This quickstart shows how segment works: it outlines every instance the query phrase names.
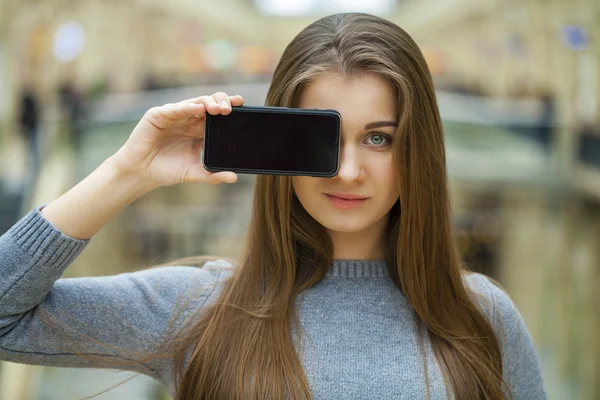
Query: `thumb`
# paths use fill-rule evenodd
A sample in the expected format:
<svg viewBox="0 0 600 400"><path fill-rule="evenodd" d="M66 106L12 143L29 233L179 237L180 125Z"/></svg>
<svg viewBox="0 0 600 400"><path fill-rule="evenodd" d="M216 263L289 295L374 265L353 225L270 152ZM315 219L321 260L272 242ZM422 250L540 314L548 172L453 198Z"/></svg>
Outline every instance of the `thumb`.
<svg viewBox="0 0 600 400"><path fill-rule="evenodd" d="M192 183L203 183L218 184L223 182L226 183L235 183L237 180L237 174L230 172L223 172L213 173L208 171L200 164L196 164L188 170L188 172L186 175L185 182Z"/></svg>
<svg viewBox="0 0 600 400"><path fill-rule="evenodd" d="M237 174L233 172L225 171L224 172L212 173L210 173L209 182L215 184L222 183L220 182L227 183L235 183L237 180Z"/></svg>

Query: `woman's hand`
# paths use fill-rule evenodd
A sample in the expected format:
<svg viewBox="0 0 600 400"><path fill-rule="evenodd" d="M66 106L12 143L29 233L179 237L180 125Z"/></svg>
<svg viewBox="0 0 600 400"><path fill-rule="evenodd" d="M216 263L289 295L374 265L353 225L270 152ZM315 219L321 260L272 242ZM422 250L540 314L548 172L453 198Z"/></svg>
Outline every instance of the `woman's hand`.
<svg viewBox="0 0 600 400"><path fill-rule="evenodd" d="M232 106L241 106L244 99L240 96L230 96L220 92L209 96L204 96L172 104L168 104L148 110L134 129L127 141L112 157L113 164L121 173L136 176L144 181L150 186L156 188L185 182L218 184L222 182L233 183L238 179L234 172L210 173L203 167L201 156L204 140L204 119L207 112L212 115L229 115Z"/></svg>

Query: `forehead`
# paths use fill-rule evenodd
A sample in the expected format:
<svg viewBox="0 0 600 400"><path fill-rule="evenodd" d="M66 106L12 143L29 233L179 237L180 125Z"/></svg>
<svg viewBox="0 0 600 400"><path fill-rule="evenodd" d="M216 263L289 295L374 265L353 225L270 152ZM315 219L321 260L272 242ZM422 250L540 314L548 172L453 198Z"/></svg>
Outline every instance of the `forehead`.
<svg viewBox="0 0 600 400"><path fill-rule="evenodd" d="M339 74L329 73L319 77L305 87L302 92L299 104L300 108L334 109L341 113L344 126L363 126L370 122L382 120L389 121L397 121L397 100L395 92L389 84L377 75L369 73L347 79Z"/></svg>

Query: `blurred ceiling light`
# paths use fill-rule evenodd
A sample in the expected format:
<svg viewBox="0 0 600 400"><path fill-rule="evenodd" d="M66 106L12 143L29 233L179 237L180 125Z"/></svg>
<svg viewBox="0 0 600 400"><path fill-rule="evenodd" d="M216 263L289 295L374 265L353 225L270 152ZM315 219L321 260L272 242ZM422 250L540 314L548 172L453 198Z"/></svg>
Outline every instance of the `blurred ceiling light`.
<svg viewBox="0 0 600 400"><path fill-rule="evenodd" d="M265 14L277 16L300 16L315 13L355 12L361 12L377 14L388 12L392 9L396 0L322 0L318 1L314 0L254 0L258 9Z"/></svg>
<svg viewBox="0 0 600 400"><path fill-rule="evenodd" d="M311 11L314 6L315 0L288 0L284 1L278 0L255 0L256 5L261 12L272 15L289 16L293 16L305 14Z"/></svg>
<svg viewBox="0 0 600 400"><path fill-rule="evenodd" d="M74 60L78 58L82 51L85 43L85 32L83 27L77 22L72 21L60 25L54 34L53 43L53 53L56 60L62 63L66 63Z"/></svg>
<svg viewBox="0 0 600 400"><path fill-rule="evenodd" d="M234 66L237 55L237 49L230 41L223 39L216 39L208 43L205 47L205 54L208 65L212 70L222 71L230 69Z"/></svg>

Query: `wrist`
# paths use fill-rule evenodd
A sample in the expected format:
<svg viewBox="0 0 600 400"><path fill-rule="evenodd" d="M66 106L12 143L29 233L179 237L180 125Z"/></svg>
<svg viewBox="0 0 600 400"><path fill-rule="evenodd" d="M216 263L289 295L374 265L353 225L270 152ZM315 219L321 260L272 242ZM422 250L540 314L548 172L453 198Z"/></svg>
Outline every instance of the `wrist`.
<svg viewBox="0 0 600 400"><path fill-rule="evenodd" d="M159 187L138 174L128 171L123 170L115 160L113 155L100 164L99 170L109 183L109 185L115 188L117 192L130 198L130 202Z"/></svg>

